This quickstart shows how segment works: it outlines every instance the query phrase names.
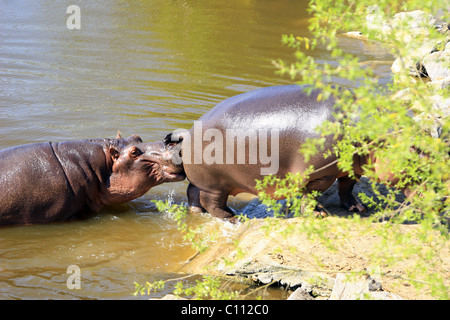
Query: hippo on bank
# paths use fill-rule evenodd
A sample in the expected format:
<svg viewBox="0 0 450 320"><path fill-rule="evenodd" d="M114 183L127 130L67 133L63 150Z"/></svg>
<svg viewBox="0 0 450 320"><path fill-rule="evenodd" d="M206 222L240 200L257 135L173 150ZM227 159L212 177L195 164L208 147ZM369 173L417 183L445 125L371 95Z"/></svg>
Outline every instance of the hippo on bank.
<svg viewBox="0 0 450 320"><path fill-rule="evenodd" d="M151 188L164 182L180 181L185 178L182 167L173 163L172 152L161 142L143 143L140 137L135 135L125 139L118 134L117 139L97 139L51 143L35 143L6 149L0 152L0 225L35 224L68 220L82 215L88 212L96 212L105 205L120 204L142 196Z"/></svg>
<svg viewBox="0 0 450 320"><path fill-rule="evenodd" d="M335 155L325 159L321 154L314 155L307 163L299 151L306 139L321 137L314 129L326 120L333 121L334 98L318 100L319 91L314 89L309 96L302 86L287 85L259 89L224 100L200 118L189 131L172 133L166 137L166 144L181 142L182 159L185 173L190 183L187 191L188 203L193 211L207 211L215 217L231 219L235 214L227 205L228 196L244 192L257 195L255 180L264 178L268 174L275 174L282 179L288 173L302 172L312 164L316 170L309 178L306 188L306 193L313 190L325 191L338 179L339 194L342 206L351 211L364 211L364 206L357 202L351 191L356 181L348 177L348 173L340 171L337 166ZM362 174L363 159L355 159L354 170L357 176ZM325 139L324 151L329 150L335 142L331 136Z"/></svg>

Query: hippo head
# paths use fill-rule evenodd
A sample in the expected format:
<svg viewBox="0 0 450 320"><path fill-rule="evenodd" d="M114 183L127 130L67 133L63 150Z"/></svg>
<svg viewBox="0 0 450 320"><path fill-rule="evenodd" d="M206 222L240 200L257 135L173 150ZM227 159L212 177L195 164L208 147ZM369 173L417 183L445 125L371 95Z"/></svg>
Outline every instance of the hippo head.
<svg viewBox="0 0 450 320"><path fill-rule="evenodd" d="M108 191L109 196L108 203L120 203L134 199L139 197L146 193L150 188L165 182L173 182L185 179L183 167L174 160L178 151L171 148L162 142L143 143L139 136L134 135L126 139L124 139L119 136L115 139L111 139L105 147L105 152L107 159L111 164L111 175L109 180Z"/></svg>

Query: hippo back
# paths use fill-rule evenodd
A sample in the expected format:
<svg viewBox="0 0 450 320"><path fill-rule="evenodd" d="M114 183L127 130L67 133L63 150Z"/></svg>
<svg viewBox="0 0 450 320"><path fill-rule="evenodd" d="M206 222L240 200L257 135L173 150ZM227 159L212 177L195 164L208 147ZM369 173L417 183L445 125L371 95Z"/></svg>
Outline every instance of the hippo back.
<svg viewBox="0 0 450 320"><path fill-rule="evenodd" d="M0 225L17 224L27 224L44 223L59 220L65 220L71 218L76 213L88 208L89 203L86 199L95 198L95 190L99 184L98 178L105 174L93 172L93 167L106 167L101 144L85 141L81 143L77 142L55 143L36 143L10 148L0 152ZM93 159L99 159L95 161L104 164L96 165Z"/></svg>
<svg viewBox="0 0 450 320"><path fill-rule="evenodd" d="M11 148L0 152L0 184L1 188L0 203L0 224L30 224L50 218L44 215L54 212L67 212L69 209L66 202L52 200L56 193L58 199L65 199L71 195L65 194L68 192L67 183L61 166L55 157L50 143L37 143Z"/></svg>
<svg viewBox="0 0 450 320"><path fill-rule="evenodd" d="M309 96L305 91L305 87L294 85L287 85L262 88L235 96L225 100L217 105L211 110L200 118L205 129L211 127L227 129L277 129L281 132L292 134L297 134L303 138L306 136L318 136L314 129L326 120L332 120L332 109L334 105L334 99L330 99L318 101L319 90L313 90Z"/></svg>
<svg viewBox="0 0 450 320"><path fill-rule="evenodd" d="M304 171L310 163L317 168L324 166L333 161L332 157L325 159L320 155L316 155L307 164L299 151L301 145L309 138L320 137L316 129L326 120L333 121L333 109L335 102L334 98L324 99L318 99L320 91L314 90L308 95L303 87L295 85L262 88L227 99L217 105L211 110L200 118L197 123L202 125L203 139L202 147L204 151L211 149L211 139L205 139L205 134L211 129L220 131L224 137L223 150L223 163L203 163L199 165L194 162L191 156L199 145L198 140L202 138L195 131L195 123L190 132L191 141L190 145L183 146L183 158L184 166L188 179L195 185L203 189L210 190L217 189L218 184L222 188L229 189L232 194L242 191L254 193L255 179L262 179L265 174L275 174L283 178L288 172ZM278 162L274 171L262 171L263 166L261 150L267 150L267 156L271 155ZM245 160L240 162L237 154L243 147L238 145L239 135L244 135L247 142ZM325 148L330 148L333 142L331 137L326 137ZM250 153L252 149L256 156L257 160L251 158ZM234 148L228 148L227 143L232 143ZM252 134L256 136L256 140L251 141ZM233 150L234 155L229 155L229 150Z"/></svg>

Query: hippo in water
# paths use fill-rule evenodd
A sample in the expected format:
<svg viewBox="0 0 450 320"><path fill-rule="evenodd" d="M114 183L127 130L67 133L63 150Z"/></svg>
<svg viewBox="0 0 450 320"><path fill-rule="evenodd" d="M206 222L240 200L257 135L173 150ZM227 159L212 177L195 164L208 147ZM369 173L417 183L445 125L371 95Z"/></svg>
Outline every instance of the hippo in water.
<svg viewBox="0 0 450 320"><path fill-rule="evenodd" d="M137 134L125 139L118 134L117 139L96 139L60 142L35 143L6 149L0 152L0 225L36 224L68 220L90 212L95 212L104 206L123 203L142 196L151 188L164 182L180 181L185 178L182 167L173 163L172 152L162 142L144 143Z"/></svg>
<svg viewBox="0 0 450 320"><path fill-rule="evenodd" d="M318 99L319 90L312 90L311 94L307 94L304 87L293 85L284 85L259 89L224 100L200 118L189 131L174 132L165 138L165 143L173 146L182 141L181 145L182 161L186 175L190 183L187 192L189 207L194 211L207 211L215 217L233 220L234 212L227 205L228 196L244 192L257 195L255 179L262 180L266 174L274 174L283 179L287 173L303 172L312 164L316 170L309 177L305 192L318 191L325 191L338 179L339 194L342 206L351 211L363 212L365 207L357 201L351 192L356 181L338 169L335 155L325 158L320 154L316 154L307 163L299 150L306 139L320 137L315 129L326 120L333 121L334 98ZM365 159L355 159L354 170L357 177L362 174L362 169ZM335 142L331 135L325 138L324 151L329 150ZM269 194L275 190L268 190Z"/></svg>

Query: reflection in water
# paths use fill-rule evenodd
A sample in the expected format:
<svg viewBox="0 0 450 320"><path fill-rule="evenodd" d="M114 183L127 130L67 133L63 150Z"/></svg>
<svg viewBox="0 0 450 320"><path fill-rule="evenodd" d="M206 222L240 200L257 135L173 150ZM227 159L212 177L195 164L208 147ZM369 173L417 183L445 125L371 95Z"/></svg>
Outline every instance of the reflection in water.
<svg viewBox="0 0 450 320"><path fill-rule="evenodd" d="M280 58L291 61L292 51L279 43L283 33L307 36L306 1L290 0L273 1L265 0L194 1L186 0L97 1L81 2L81 30L70 30L66 28L67 3L48 0L0 1L0 148L35 142L104 137L113 137L118 129L126 136L137 133L146 141L160 140L165 134L177 128L189 128L196 119L223 99L258 87L291 83L289 79L276 76L270 61ZM143 197L120 207L108 208L92 218L82 221L41 226L12 227L0 229L0 298L132 298L133 283L172 278L172 272L194 253L183 240L172 217L157 210L150 200L172 198L177 204L185 200L186 181L155 187ZM78 265L81 269L81 290L69 290L66 286L68 265ZM390 58L379 54L375 57L355 40L345 42L363 60L385 60ZM193 224L216 223L210 216L193 219ZM319 49L314 52L324 62L329 59L325 51ZM378 74L386 81L385 69L380 68Z"/></svg>

